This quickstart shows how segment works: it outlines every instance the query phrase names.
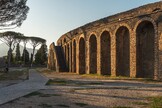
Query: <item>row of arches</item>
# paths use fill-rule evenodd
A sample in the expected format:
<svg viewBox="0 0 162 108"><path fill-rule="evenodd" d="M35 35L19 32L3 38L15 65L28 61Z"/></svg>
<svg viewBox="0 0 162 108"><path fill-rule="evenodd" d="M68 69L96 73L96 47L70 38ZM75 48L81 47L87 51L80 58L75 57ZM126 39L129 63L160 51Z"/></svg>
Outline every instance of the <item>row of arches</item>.
<svg viewBox="0 0 162 108"><path fill-rule="evenodd" d="M142 21L137 27L136 32L135 30L136 38L136 77L153 78L154 74L154 65L155 55L154 51L155 35L155 29L153 24L149 21ZM76 61L77 58L79 62L78 65L79 65L79 69L78 70L80 74L85 74L86 72L86 57L89 57L89 73L92 74L96 74L97 72L97 62L99 62L97 58L98 58L98 50L97 45L99 44L97 40L97 36L93 34L92 34L89 39L89 49L88 47L89 52L87 56L86 53L86 43L84 37L81 37L77 44L76 40L70 45L74 47L71 50L71 54L74 56L69 56L70 53L69 48L70 46L67 46L68 48L65 48L64 51L68 50L65 57L66 57L67 63L69 68L69 60L73 59L71 67L73 72L77 72L76 71L77 64ZM129 30L126 26L122 26L117 29L115 36L116 46L116 76L130 76L130 68L131 64L130 59L130 46L131 34ZM100 39L100 70L102 75L111 75L111 59L112 61L111 54L111 47L112 49L111 42L111 36L109 32L105 31L101 34ZM78 50L79 54L78 58L76 53L77 51ZM78 49L76 47L78 43L79 45Z"/></svg>

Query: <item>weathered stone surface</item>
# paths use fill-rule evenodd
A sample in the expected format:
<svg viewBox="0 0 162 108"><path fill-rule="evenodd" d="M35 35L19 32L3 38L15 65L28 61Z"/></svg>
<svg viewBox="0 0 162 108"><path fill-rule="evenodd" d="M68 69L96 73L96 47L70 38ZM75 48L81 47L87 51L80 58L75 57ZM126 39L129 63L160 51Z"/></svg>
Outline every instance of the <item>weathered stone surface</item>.
<svg viewBox="0 0 162 108"><path fill-rule="evenodd" d="M64 50L64 55L66 59L66 63L68 68L69 68L69 72L75 72L79 74L87 74L94 73L106 75L117 76L140 77L145 78L162 79L162 38L162 1L142 6L128 11L111 16L90 23L80 27L65 34L58 39L57 45L62 47ZM51 65L49 62L49 68Z"/></svg>

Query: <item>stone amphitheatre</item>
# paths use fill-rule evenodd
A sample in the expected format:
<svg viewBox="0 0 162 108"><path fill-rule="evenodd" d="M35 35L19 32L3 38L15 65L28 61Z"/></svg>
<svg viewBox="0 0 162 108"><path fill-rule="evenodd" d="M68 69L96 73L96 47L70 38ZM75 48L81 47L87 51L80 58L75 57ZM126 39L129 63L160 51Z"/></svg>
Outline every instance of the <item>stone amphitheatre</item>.
<svg viewBox="0 0 162 108"><path fill-rule="evenodd" d="M57 46L53 43L50 45L48 63L48 68L60 72L73 72L79 74L94 74L116 76L122 76L134 78L150 78L158 80L162 79L162 2L158 2L146 5L124 12L120 13L110 16L104 18L87 24L71 31L61 36L57 41Z"/></svg>

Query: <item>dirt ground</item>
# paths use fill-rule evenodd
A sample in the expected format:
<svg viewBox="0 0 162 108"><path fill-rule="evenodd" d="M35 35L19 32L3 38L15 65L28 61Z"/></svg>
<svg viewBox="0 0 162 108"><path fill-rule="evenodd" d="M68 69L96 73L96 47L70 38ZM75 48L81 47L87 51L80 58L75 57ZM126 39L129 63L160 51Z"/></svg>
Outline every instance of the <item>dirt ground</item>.
<svg viewBox="0 0 162 108"><path fill-rule="evenodd" d="M70 73L69 74L65 73L45 73L44 75L48 77L54 81L52 82L43 89L30 94L13 101L0 106L0 108L149 108L151 107L149 97L160 96L162 96L162 83L158 82L146 82L140 81L118 80L112 80L102 79L94 77L87 77Z"/></svg>

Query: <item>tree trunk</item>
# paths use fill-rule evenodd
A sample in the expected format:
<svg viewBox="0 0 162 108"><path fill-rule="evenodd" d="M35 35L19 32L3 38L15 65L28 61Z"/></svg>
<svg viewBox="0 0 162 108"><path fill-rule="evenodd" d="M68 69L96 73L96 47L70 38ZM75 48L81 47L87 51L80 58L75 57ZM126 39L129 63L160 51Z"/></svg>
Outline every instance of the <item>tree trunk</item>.
<svg viewBox="0 0 162 108"><path fill-rule="evenodd" d="M33 60L35 51L35 47L33 47L33 55L31 61L31 68L33 65Z"/></svg>
<svg viewBox="0 0 162 108"><path fill-rule="evenodd" d="M9 47L8 56L8 64L7 62L8 69L10 67L11 61L11 57L12 51L11 47Z"/></svg>
<svg viewBox="0 0 162 108"><path fill-rule="evenodd" d="M25 53L26 47L26 45L24 45L24 56L23 54L24 58L24 67L26 63L25 62L26 59L25 56L26 51Z"/></svg>

